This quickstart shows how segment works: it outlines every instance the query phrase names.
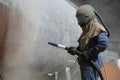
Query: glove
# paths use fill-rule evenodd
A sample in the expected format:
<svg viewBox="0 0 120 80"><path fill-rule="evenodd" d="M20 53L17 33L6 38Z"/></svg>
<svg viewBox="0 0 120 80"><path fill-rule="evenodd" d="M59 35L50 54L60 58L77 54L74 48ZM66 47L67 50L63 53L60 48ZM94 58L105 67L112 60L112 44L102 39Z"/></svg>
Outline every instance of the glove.
<svg viewBox="0 0 120 80"><path fill-rule="evenodd" d="M88 51L84 51L83 53L82 51L82 55L87 61L89 58L89 52Z"/></svg>
<svg viewBox="0 0 120 80"><path fill-rule="evenodd" d="M69 53L72 55L75 55L77 53L75 52L76 48L74 47L69 47L67 51Z"/></svg>

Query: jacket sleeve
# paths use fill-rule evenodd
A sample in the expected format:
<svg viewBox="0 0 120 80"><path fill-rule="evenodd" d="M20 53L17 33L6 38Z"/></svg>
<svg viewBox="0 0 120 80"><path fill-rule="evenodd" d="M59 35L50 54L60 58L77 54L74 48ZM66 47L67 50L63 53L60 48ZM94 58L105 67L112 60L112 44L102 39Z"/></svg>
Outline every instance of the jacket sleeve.
<svg viewBox="0 0 120 80"><path fill-rule="evenodd" d="M96 45L89 49L89 52L93 54L97 54L104 51L107 47L108 45L108 38L105 32L101 32L98 37L98 43Z"/></svg>

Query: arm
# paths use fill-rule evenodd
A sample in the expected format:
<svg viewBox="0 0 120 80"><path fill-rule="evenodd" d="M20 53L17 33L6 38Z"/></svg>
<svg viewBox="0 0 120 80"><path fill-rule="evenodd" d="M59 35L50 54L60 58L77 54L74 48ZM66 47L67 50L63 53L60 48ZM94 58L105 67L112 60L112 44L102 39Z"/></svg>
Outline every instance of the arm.
<svg viewBox="0 0 120 80"><path fill-rule="evenodd" d="M101 32L99 36L98 37L98 43L96 44L97 45L89 49L90 54L97 54L104 51L107 47L108 45L108 38L105 32Z"/></svg>

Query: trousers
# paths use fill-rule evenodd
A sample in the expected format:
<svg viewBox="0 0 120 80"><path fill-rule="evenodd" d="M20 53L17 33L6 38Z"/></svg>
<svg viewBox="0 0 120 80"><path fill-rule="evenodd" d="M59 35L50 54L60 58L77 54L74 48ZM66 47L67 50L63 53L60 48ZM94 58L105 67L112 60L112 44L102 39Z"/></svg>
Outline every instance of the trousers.
<svg viewBox="0 0 120 80"><path fill-rule="evenodd" d="M82 61L84 62L80 62L80 68L82 80L98 80L99 75L98 75L97 71L93 68L91 64L88 62Z"/></svg>

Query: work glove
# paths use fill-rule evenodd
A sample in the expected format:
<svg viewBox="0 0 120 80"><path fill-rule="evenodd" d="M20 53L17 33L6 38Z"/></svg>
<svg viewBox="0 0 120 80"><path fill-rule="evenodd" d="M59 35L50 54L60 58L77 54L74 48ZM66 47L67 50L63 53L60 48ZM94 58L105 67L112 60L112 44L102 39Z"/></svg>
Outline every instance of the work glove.
<svg viewBox="0 0 120 80"><path fill-rule="evenodd" d="M87 60L89 59L89 52L87 51L83 51L82 53L82 57Z"/></svg>
<svg viewBox="0 0 120 80"><path fill-rule="evenodd" d="M76 54L76 50L75 52L76 48L74 47L69 47L67 51L69 54L74 55Z"/></svg>

